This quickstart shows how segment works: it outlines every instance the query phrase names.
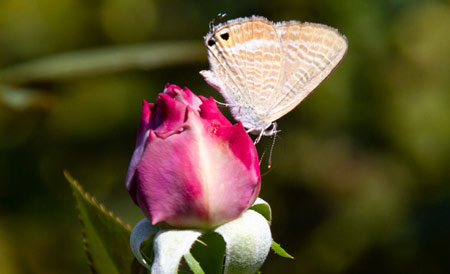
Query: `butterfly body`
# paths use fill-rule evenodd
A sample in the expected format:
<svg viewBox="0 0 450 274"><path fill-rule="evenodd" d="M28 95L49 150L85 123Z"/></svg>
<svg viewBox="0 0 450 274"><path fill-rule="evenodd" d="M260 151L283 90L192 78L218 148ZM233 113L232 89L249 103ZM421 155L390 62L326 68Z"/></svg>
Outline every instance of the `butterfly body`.
<svg viewBox="0 0 450 274"><path fill-rule="evenodd" d="M347 39L332 28L325 25L292 21L273 23L263 17L254 16L249 18L242 18L231 20L223 24L213 27L205 37L210 65L210 70L200 72L206 81L220 92L230 107L233 117L242 122L243 126L251 133L262 135L274 135L276 130L272 123L293 109L327 77L343 57L347 48Z"/></svg>

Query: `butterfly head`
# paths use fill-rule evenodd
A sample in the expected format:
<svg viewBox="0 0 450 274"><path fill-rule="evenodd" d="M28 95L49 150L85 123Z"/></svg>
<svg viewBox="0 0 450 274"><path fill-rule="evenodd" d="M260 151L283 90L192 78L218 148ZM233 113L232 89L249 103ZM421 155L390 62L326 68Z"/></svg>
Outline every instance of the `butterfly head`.
<svg viewBox="0 0 450 274"><path fill-rule="evenodd" d="M218 28L213 28L205 37L205 44L207 45L208 49L211 49L217 46L218 43L223 46L229 44L230 40L231 41L230 37L230 33L228 29L227 28L223 28L217 29Z"/></svg>
<svg viewBox="0 0 450 274"><path fill-rule="evenodd" d="M218 47L229 48L235 46L237 37L242 38L242 34L240 29L240 25L244 22L248 20L253 20L263 22L268 22L266 18L255 16L248 18L240 18L229 20L226 22L214 25L217 19L223 18L226 14L219 14L219 17L214 19L210 21L209 26L209 31L204 38L208 50L214 50Z"/></svg>
<svg viewBox="0 0 450 274"><path fill-rule="evenodd" d="M218 15L209 22L209 30L208 34L204 37L206 45L209 47L213 47L216 43L217 41L217 37L215 37L215 35L217 32L219 26L221 26L221 24L217 25L214 25L217 21L225 17L226 15L226 13L219 13ZM227 35L222 35L225 37L221 37L222 39L227 38L227 39L224 40L228 40L228 38Z"/></svg>

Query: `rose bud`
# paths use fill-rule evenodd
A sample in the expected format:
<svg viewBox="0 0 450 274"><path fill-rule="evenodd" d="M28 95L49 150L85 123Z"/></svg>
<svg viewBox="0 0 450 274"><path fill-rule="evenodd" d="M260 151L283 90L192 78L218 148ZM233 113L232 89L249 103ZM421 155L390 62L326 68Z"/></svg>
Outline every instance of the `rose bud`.
<svg viewBox="0 0 450 274"><path fill-rule="evenodd" d="M198 97L186 88L182 89L177 86L167 84L163 93L159 93L156 104L144 102L136 145L126 177L126 186L135 203L140 207L153 224L161 224L165 223L177 228L201 228L206 229L214 227L239 217L256 199L260 189L260 172L256 148L240 122L233 126L219 111L213 98Z"/></svg>

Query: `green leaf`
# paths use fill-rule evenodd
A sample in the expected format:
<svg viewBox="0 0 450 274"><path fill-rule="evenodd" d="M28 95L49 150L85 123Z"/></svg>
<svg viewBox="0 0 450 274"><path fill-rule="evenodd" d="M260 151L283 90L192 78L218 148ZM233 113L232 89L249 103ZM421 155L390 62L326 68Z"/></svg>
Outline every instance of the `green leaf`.
<svg viewBox="0 0 450 274"><path fill-rule="evenodd" d="M272 215L270 206L267 202L262 199L258 197L254 204L248 209L250 209L255 211L262 215L269 223L269 224L271 223Z"/></svg>
<svg viewBox="0 0 450 274"><path fill-rule="evenodd" d="M201 267L198 261L193 257L191 253L188 253L184 255L184 258L189 267L193 272L195 274L205 274L205 273Z"/></svg>
<svg viewBox="0 0 450 274"><path fill-rule="evenodd" d="M274 252L280 256L283 257L291 259L294 259L294 257L289 254L277 243L273 240L272 241L271 247Z"/></svg>
<svg viewBox="0 0 450 274"><path fill-rule="evenodd" d="M8 106L8 107L18 111L22 111L29 108L34 108L36 107L46 109L52 104L53 99L53 95L47 93L35 88L26 87L20 87L9 85L5 85L0 82L0 103Z"/></svg>
<svg viewBox="0 0 450 274"><path fill-rule="evenodd" d="M211 274L223 274L223 265L225 254L225 242L220 234L211 231L203 234L197 240L191 249L192 254L201 264L202 268L206 273Z"/></svg>
<svg viewBox="0 0 450 274"><path fill-rule="evenodd" d="M2 70L0 70L0 81L4 83L23 84L39 81L52 81L68 79L72 79L77 77L90 76L94 74L110 73L128 70L145 69L152 69L188 63L193 63L206 62L206 56L203 43L186 41L175 41L173 42L162 42L147 44L117 46L72 52L64 53L45 57Z"/></svg>
<svg viewBox="0 0 450 274"><path fill-rule="evenodd" d="M130 273L134 258L129 246L130 229L122 223L119 219L109 212L91 196L85 192L79 184L70 176L68 172L64 172L65 177L69 182L73 192L79 214L79 218L81 223L85 249L92 272L100 274L110 274L115 273L119 274Z"/></svg>

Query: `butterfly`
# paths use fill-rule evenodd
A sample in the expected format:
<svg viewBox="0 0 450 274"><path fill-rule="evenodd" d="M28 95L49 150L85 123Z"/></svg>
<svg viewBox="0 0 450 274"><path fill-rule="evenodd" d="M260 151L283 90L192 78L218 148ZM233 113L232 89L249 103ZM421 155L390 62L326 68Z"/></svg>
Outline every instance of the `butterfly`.
<svg viewBox="0 0 450 274"><path fill-rule="evenodd" d="M209 84L221 93L230 109L233 116L236 120L241 121L247 132L259 135L255 142L259 142L261 136L268 136L276 134L277 130L275 121L293 109L325 79L339 63L345 54L348 46L346 37L333 28L322 24L293 21L287 21L274 23L261 16L234 19L215 26L210 26L210 32L204 37L211 69L199 72Z"/></svg>

